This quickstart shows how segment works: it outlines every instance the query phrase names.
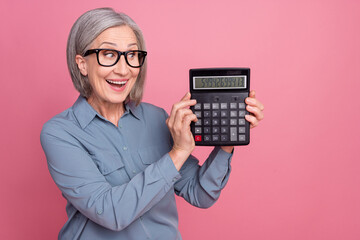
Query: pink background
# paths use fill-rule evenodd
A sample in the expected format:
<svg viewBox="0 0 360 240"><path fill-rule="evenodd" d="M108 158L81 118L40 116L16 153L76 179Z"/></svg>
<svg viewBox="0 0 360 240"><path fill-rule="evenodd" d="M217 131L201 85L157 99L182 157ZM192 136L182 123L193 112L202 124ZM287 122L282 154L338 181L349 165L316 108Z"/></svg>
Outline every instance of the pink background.
<svg viewBox="0 0 360 240"><path fill-rule="evenodd" d="M211 209L203 210L188 205L183 199L177 198L180 218L180 229L184 239L305 240L319 240L360 239L360 102L358 96L360 89L360 0L315 0L293 1L285 0L159 1L98 1L94 0L28 1L3 0L0 4L0 50L1 85L0 89L1 125L0 149L1 155L0 180L1 187L0 208L0 239L55 239L66 218L64 200L49 174L39 140L39 134L43 123L56 114L71 106L79 94L73 88L66 65L65 52L67 36L73 23L83 12L96 7L110 6L131 16L142 28L147 42L149 70L144 100L169 110L172 104L181 98L188 89L188 69L198 67L251 67L251 85L265 106L265 119L258 128L251 130L251 145L244 147L237 147L232 162L233 170L228 184L217 203ZM194 153L202 159L211 149L199 146Z"/></svg>

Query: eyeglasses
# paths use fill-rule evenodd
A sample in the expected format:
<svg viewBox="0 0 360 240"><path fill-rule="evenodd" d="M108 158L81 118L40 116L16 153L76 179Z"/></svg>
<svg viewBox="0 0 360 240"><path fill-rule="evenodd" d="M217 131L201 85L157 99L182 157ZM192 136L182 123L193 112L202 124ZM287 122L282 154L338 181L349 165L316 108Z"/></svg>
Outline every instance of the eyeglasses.
<svg viewBox="0 0 360 240"><path fill-rule="evenodd" d="M134 50L123 52L112 49L90 49L85 52L84 57L94 53L96 53L97 57L98 64L105 67L110 67L115 65L119 60L122 54L123 55L124 55L126 62L129 66L134 68L138 68L142 66L145 60L147 53L146 51L138 50Z"/></svg>

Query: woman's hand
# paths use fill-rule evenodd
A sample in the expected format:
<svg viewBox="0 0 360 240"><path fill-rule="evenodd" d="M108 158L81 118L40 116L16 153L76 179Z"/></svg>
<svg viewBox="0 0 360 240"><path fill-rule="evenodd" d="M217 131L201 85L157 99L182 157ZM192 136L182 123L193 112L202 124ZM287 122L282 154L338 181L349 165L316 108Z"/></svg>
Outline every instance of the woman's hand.
<svg viewBox="0 0 360 240"><path fill-rule="evenodd" d="M196 104L196 100L190 100L191 95L188 92L181 100L180 102L174 104L169 117L166 121L166 123L171 133L174 142L173 147L169 154L174 163L175 167L179 170L194 149L195 145L194 138L191 132L190 128L190 124L192 121L196 122L197 118L195 114L188 108Z"/></svg>
<svg viewBox="0 0 360 240"><path fill-rule="evenodd" d="M255 92L253 89L249 94L249 98L248 96L245 100L246 105L247 104L246 110L250 113L250 115L246 115L245 117L248 122L250 122L250 128L255 128L264 117L263 110L264 110L264 106L255 96Z"/></svg>
<svg viewBox="0 0 360 240"><path fill-rule="evenodd" d="M245 117L248 122L250 122L250 128L252 128L256 127L259 123L264 117L264 116L263 112L264 108L263 104L258 100L256 99L254 90L253 90L249 93L249 97L247 97L245 101L247 105L246 109L250 114L251 115L246 115ZM234 147L232 146L222 146L221 148L225 151L229 153L231 153L232 152Z"/></svg>

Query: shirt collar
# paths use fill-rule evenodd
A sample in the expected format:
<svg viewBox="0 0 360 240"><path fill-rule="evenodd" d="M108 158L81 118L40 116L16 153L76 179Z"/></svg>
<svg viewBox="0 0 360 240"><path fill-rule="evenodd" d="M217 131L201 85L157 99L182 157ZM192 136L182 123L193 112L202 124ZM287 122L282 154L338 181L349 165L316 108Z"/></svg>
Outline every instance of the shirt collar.
<svg viewBox="0 0 360 240"><path fill-rule="evenodd" d="M105 120L104 117L97 113L84 97L80 95L76 101L73 106L73 111L80 125L83 129L93 120L96 115L100 118ZM124 116L126 112L130 112L134 117L140 120L140 108L132 101L131 101L126 104L125 105L125 111Z"/></svg>

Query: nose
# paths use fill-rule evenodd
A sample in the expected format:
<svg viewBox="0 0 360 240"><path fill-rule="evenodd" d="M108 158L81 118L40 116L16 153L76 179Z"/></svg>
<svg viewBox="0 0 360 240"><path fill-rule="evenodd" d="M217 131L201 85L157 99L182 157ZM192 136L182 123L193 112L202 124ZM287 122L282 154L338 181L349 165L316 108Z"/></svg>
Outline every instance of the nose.
<svg viewBox="0 0 360 240"><path fill-rule="evenodd" d="M115 65L114 72L119 74L123 76L127 75L127 74L129 71L129 67L127 63L126 62L125 57L126 56L122 55L119 60Z"/></svg>

